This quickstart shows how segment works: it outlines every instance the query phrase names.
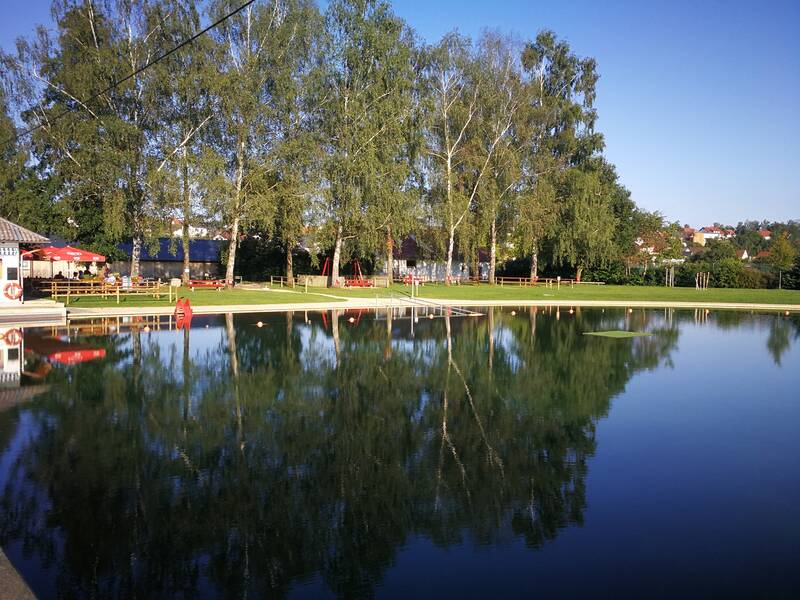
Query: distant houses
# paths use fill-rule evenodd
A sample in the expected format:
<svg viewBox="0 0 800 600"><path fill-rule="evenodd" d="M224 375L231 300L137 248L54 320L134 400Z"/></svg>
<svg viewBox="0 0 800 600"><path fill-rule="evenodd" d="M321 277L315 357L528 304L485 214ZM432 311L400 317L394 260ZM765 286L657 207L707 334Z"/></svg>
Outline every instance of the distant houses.
<svg viewBox="0 0 800 600"><path fill-rule="evenodd" d="M209 236L209 231L208 227L189 225L188 230L188 234L190 239L201 238L205 238ZM183 220L174 217L171 222L171 229L172 237L179 238L183 236Z"/></svg>
<svg viewBox="0 0 800 600"><path fill-rule="evenodd" d="M707 226L695 231L692 238L692 242L701 246L706 246L707 241L715 239L729 239L734 237L736 233L734 229L725 229L714 226Z"/></svg>

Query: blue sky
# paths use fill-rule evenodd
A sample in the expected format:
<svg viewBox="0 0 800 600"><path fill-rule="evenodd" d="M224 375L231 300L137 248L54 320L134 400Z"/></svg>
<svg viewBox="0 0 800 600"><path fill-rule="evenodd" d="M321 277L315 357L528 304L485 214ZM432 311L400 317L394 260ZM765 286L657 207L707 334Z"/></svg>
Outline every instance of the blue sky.
<svg viewBox="0 0 800 600"><path fill-rule="evenodd" d="M597 58L601 77L598 87L599 130L606 136L606 156L616 164L622 181L641 207L662 212L669 219L701 226L716 221L732 224L745 219L800 220L800 4L797 0L756 2L729 1L613 2L588 1L460 0L394 0L394 10L431 43L451 28L476 36L484 27L512 32L522 38L532 38L541 28L549 28L568 40L578 54ZM28 0L7 6L0 24L0 45L9 50L18 35L31 33L36 23L49 23L49 0Z"/></svg>

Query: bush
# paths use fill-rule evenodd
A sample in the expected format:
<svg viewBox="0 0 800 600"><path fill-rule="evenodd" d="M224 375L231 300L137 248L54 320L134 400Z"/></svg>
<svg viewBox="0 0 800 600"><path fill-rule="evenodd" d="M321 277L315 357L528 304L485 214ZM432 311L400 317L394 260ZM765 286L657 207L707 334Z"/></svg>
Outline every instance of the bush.
<svg viewBox="0 0 800 600"><path fill-rule="evenodd" d="M757 269L745 267L739 275L738 283L738 287L754 289L765 287L765 276L759 271Z"/></svg>
<svg viewBox="0 0 800 600"><path fill-rule="evenodd" d="M733 288L740 287L740 279L744 270L744 267L739 259L735 258L726 258L719 261L716 267L712 272L712 278L714 283L714 287L727 288Z"/></svg>

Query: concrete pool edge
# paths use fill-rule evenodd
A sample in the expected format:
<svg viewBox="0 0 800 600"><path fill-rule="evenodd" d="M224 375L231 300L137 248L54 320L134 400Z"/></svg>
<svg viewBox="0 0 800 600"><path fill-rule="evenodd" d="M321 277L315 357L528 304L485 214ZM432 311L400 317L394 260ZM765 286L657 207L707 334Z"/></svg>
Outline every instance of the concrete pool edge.
<svg viewBox="0 0 800 600"><path fill-rule="evenodd" d="M193 306L193 314L202 315L233 313L247 313L321 311L359 309L382 309L406 307L431 308L462 307L548 307L631 308L655 308L726 310L747 310L763 312L800 312L800 305L790 304L652 301L572 300L461 300L455 301L430 298L421 298L421 300L380 298L348 298L330 302L229 305ZM91 308L67 308L67 317L72 320L84 318L171 315L175 312L172 306L159 307Z"/></svg>
<svg viewBox="0 0 800 600"><path fill-rule="evenodd" d="M10 562L1 547L0 550L0 589L2 589L2 598L5 600L32 600L36 598L32 591L19 573Z"/></svg>

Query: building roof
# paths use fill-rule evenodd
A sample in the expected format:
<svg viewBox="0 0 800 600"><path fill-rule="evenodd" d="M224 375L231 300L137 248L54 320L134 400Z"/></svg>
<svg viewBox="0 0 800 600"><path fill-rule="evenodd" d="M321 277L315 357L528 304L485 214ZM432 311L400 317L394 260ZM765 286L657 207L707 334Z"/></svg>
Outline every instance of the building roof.
<svg viewBox="0 0 800 600"><path fill-rule="evenodd" d="M47 244L50 240L47 238L31 231L12 222L0 217L0 242L17 242L37 244Z"/></svg>
<svg viewBox="0 0 800 600"><path fill-rule="evenodd" d="M182 240L171 238L160 238L158 250L152 254L146 244L142 247L141 261L178 262L183 262L183 249ZM198 239L189 241L189 253L191 262L218 262L220 258L220 251L224 243L216 240ZM117 246L120 250L130 256L132 251L132 242L126 242Z"/></svg>
<svg viewBox="0 0 800 600"><path fill-rule="evenodd" d="M770 237L771 235L771 231L767 230L761 230L758 232L761 237L766 238Z"/></svg>

